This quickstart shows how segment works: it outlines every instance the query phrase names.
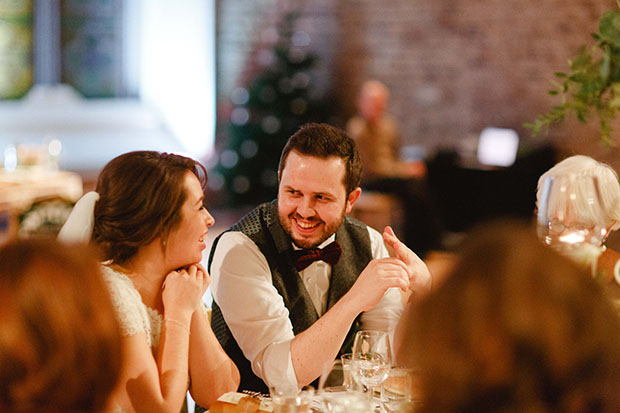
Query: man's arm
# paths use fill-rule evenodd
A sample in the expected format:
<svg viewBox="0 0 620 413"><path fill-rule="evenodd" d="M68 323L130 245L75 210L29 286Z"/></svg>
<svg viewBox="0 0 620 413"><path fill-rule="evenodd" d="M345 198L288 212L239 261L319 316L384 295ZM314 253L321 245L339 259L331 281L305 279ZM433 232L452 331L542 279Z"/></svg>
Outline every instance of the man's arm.
<svg viewBox="0 0 620 413"><path fill-rule="evenodd" d="M387 290L394 287L405 289L409 286L407 269L402 261L396 258L388 258L373 259L362 272L350 290L327 312L309 328L295 337L291 344L291 354L294 368L299 385L305 385L310 383L322 374L324 366L335 359L350 327L359 313L372 309L381 300Z"/></svg>
<svg viewBox="0 0 620 413"><path fill-rule="evenodd" d="M402 358L401 348L408 345L406 341L407 332L412 321L413 312L412 308L419 297L423 296L429 293L432 287L432 277L425 263L412 251L403 244L395 235L391 227L385 227L383 235L385 241L394 251L397 257L405 263L408 269L411 293L402 317L399 321L393 336L393 345L395 357L401 357L396 359L397 364L402 364L409 361Z"/></svg>
<svg viewBox="0 0 620 413"><path fill-rule="evenodd" d="M401 317L403 310L403 297L400 290L393 288L387 291L377 305L370 310L361 314L361 328L365 330L372 330L385 331L390 333L390 340ZM372 228L368 227L371 244L372 258L381 258L390 256L388 251L382 234Z"/></svg>

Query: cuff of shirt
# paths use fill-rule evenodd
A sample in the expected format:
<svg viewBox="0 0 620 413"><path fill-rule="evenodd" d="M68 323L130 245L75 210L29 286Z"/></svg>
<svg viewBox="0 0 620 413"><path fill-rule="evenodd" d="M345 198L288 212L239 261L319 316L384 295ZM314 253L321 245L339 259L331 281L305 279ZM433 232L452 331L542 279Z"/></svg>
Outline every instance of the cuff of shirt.
<svg viewBox="0 0 620 413"><path fill-rule="evenodd" d="M297 378L293 366L291 351L291 339L280 342L273 343L263 350L263 352L257 356L252 364L253 372L265 381L268 386L298 386Z"/></svg>

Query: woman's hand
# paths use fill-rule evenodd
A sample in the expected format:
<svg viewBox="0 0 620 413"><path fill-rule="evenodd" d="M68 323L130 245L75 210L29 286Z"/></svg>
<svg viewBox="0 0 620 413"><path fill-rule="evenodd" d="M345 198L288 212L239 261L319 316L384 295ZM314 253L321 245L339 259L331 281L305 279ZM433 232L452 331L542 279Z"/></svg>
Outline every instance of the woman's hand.
<svg viewBox="0 0 620 413"><path fill-rule="evenodd" d="M204 275L203 279L202 292L201 298L206 292L206 291L210 284L211 280L209 273L205 270L201 263L199 263L195 265L198 269Z"/></svg>
<svg viewBox="0 0 620 413"><path fill-rule="evenodd" d="M204 269L196 265L192 265L185 269L180 269L169 273L164 281L163 286L162 299L166 315L177 314L181 317L188 320L195 309L199 307L203 295L209 282L204 279L209 277Z"/></svg>

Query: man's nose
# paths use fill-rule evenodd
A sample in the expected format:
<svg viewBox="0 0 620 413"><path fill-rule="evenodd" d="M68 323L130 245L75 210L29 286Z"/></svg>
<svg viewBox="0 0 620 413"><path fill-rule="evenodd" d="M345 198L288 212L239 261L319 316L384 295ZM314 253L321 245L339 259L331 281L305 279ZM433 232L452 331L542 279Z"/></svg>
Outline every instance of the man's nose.
<svg viewBox="0 0 620 413"><path fill-rule="evenodd" d="M305 198L301 199L297 207L297 212L300 216L305 218L314 216L315 214L314 205L314 201L312 198L308 197L303 197Z"/></svg>

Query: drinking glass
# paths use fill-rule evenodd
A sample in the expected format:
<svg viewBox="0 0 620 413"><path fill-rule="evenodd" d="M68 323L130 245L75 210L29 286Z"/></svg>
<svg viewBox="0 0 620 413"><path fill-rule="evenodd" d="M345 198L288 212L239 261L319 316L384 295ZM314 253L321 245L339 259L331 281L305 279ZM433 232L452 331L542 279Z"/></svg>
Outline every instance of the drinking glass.
<svg viewBox="0 0 620 413"><path fill-rule="evenodd" d="M346 377L348 376L350 381L350 371L344 367L350 368L350 357L345 365L345 359L339 358L326 366L319 380L319 386L318 393L321 405L324 412L335 413L368 413L372 411L369 401L364 394L360 392L350 391L346 384ZM346 353L350 356L352 353Z"/></svg>
<svg viewBox="0 0 620 413"><path fill-rule="evenodd" d="M270 386L270 397L274 413L311 413L311 405L314 395L314 389L310 386L306 386L300 390L295 386Z"/></svg>
<svg viewBox="0 0 620 413"><path fill-rule="evenodd" d="M344 380L344 385L347 390L357 391L361 389L359 385L353 378L351 373L352 357L352 353L343 353L340 358L342 365Z"/></svg>
<svg viewBox="0 0 620 413"><path fill-rule="evenodd" d="M412 411L413 407L412 400L412 388L413 374L412 370L402 367L394 367L389 370L387 377L381 385L381 401L382 411L386 413L401 412L407 412Z"/></svg>
<svg viewBox="0 0 620 413"><path fill-rule="evenodd" d="M363 385L367 389L369 400L373 399L375 387L379 386L386 378L391 365L391 350L387 332L363 330L357 333L354 342L352 354L352 363L351 370L353 378Z"/></svg>
<svg viewBox="0 0 620 413"><path fill-rule="evenodd" d="M569 174L569 175L547 177L543 183L537 214L537 233L543 243L567 255L577 255L582 246L600 246L608 234L605 225L605 214L602 206L599 188L596 177Z"/></svg>
<svg viewBox="0 0 620 413"><path fill-rule="evenodd" d="M319 380L318 388L319 392L325 388L337 388L343 391L348 390L345 384L346 378L346 374L344 368L343 361L340 359L338 359L328 364L327 364Z"/></svg>
<svg viewBox="0 0 620 413"><path fill-rule="evenodd" d="M343 391L332 388L325 388L320 395L323 411L330 413L371 413L374 409L364 393L353 391Z"/></svg>

